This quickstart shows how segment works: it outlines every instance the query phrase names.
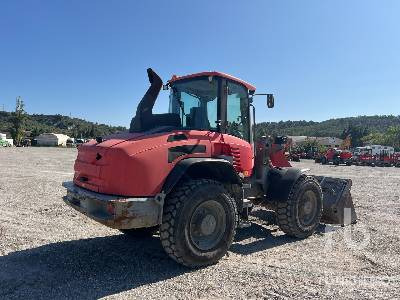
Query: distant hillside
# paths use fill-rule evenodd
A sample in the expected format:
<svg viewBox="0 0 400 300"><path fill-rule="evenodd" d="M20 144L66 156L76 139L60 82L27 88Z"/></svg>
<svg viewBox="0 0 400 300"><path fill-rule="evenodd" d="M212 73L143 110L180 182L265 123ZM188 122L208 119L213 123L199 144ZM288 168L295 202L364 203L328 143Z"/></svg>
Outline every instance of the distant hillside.
<svg viewBox="0 0 400 300"><path fill-rule="evenodd" d="M343 118L331 119L322 122L304 121L291 121L269 122L264 122L256 125L257 136L264 135L271 135L275 134L280 135L294 135L315 136L320 137L324 136L341 137L343 131L350 127L359 127L365 129L370 132L376 132L383 133L391 126L400 126L400 116L394 116L390 115L388 116L382 115L384 116L363 116Z"/></svg>
<svg viewBox="0 0 400 300"><path fill-rule="evenodd" d="M45 132L60 133L66 134L72 137L78 137L93 138L106 135L120 131L125 131L126 127L118 127L95 123L77 118L72 118L60 115L44 115L35 114L27 116L24 127L27 132L27 135L33 137ZM0 112L0 132L10 132L12 127L12 115L8 112Z"/></svg>
<svg viewBox="0 0 400 300"><path fill-rule="evenodd" d="M400 116L364 116L332 119L320 122L308 121L293 121L265 122L257 124L256 130L258 136L263 135L296 135L341 137L343 131L350 127L359 127L365 129L369 132L376 132L383 133L391 126L400 126ZM31 132L31 136L35 136L41 133L46 132L63 133L73 137L94 137L101 136L120 131L125 131L126 127L118 127L95 123L76 118L72 118L60 115L42 115L34 114L32 115L27 115L27 119L25 123L25 129ZM0 132L9 132L12 126L11 119L11 113L7 112L0 112Z"/></svg>

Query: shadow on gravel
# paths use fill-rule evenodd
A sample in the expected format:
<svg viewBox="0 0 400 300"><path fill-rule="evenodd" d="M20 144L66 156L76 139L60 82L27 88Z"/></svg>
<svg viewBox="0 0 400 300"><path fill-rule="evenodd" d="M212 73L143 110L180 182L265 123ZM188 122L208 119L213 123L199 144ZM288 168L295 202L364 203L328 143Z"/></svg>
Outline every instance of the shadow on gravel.
<svg viewBox="0 0 400 300"><path fill-rule="evenodd" d="M234 243L229 250L238 254L244 255L248 255L282 245L299 241L298 239L289 237L283 234L278 236L273 235L272 232L277 231L276 229L272 231L265 227L256 223L252 223L251 227L247 228L238 229ZM249 238L255 238L256 240L252 242L244 244L238 243Z"/></svg>
<svg viewBox="0 0 400 300"><path fill-rule="evenodd" d="M248 255L282 245L300 241L300 239L290 237L282 233L281 235L273 235L273 233L279 230L278 227L272 228L268 228L256 223L252 223L250 228L246 228L238 229L236 235L234 244L231 246L230 251L243 255ZM276 216L274 212L262 209L251 212L251 216L255 217L269 225L276 225ZM321 224L316 230L316 234L322 235L326 232L325 225ZM252 242L243 244L240 242L250 238L255 238L256 240Z"/></svg>
<svg viewBox="0 0 400 300"><path fill-rule="evenodd" d="M283 235L276 236L271 233L278 231L278 227L274 228L267 228L261 225L256 223L252 223L250 228L246 228L238 229L237 232L234 244L231 246L230 251L238 254L245 255L249 255L258 252L262 251L285 244L295 242L299 240L294 238ZM251 212L250 216L254 217L264 222L269 225L276 225L276 217L274 212L263 209L258 209ZM257 239L252 242L244 244L240 242L250 238Z"/></svg>
<svg viewBox="0 0 400 300"><path fill-rule="evenodd" d="M64 298L99 298L135 288L140 286L165 280L190 271L174 262L165 254L157 237L136 239L123 235L118 235L47 244L36 248L14 252L4 256L0 256L0 298L51 298L55 299Z"/></svg>
<svg viewBox="0 0 400 300"><path fill-rule="evenodd" d="M53 243L30 249L13 252L4 256L0 256L0 299L21 298L35 299L40 298L50 298L54 299L67 298L99 298L115 294L141 286L166 280L191 271L169 259L163 249L157 236L146 238L134 238L122 234L117 235ZM272 231L254 222L251 227L238 230L234 244L230 247L230 251L244 255L247 255L281 245L298 241L283 234L278 236L273 235ZM255 242L244 244L238 243L249 238L257 238ZM265 211L259 217L264 220L272 220Z"/></svg>

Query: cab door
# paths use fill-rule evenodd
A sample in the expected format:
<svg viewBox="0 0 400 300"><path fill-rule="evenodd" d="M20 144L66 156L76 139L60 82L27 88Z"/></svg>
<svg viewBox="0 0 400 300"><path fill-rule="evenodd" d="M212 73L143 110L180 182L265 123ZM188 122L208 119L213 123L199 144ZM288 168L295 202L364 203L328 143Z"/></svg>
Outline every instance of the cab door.
<svg viewBox="0 0 400 300"><path fill-rule="evenodd" d="M254 156L253 147L251 143L251 135L249 100L247 88L243 85L227 79L225 79L222 84L224 93L222 99L221 112L223 115L223 141L230 148L233 159L233 163L236 169L247 177L251 175L254 164Z"/></svg>

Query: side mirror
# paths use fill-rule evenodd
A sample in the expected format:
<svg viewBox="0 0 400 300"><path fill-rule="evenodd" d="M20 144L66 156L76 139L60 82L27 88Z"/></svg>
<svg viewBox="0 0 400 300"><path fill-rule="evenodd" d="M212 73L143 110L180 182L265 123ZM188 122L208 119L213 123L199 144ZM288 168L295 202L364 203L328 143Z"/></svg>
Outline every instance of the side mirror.
<svg viewBox="0 0 400 300"><path fill-rule="evenodd" d="M273 108L274 106L274 98L273 94L267 94L267 107L269 108Z"/></svg>

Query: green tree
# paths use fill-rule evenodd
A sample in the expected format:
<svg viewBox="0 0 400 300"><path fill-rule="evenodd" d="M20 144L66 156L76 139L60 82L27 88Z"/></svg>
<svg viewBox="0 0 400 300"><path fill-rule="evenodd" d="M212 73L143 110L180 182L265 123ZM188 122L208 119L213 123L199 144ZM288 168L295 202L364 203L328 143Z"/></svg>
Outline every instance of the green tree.
<svg viewBox="0 0 400 300"><path fill-rule="evenodd" d="M399 149L400 147L400 126L392 126L388 128L384 135L385 144L389 146L391 146L397 149Z"/></svg>
<svg viewBox="0 0 400 300"><path fill-rule="evenodd" d="M366 144L376 144L381 145L390 146L394 147L397 151L400 149L400 126L390 126L386 131L382 133L380 132L376 132L376 131L369 134L362 138L363 142Z"/></svg>
<svg viewBox="0 0 400 300"><path fill-rule="evenodd" d="M16 98L16 105L15 112L12 113L12 124L11 133L12 137L14 140L15 145L19 146L24 136L24 128L26 117L26 113L24 109L24 103L20 96Z"/></svg>
<svg viewBox="0 0 400 300"><path fill-rule="evenodd" d="M34 138L38 136L43 133L44 133L44 129L38 126L37 126L33 128L31 132L31 137Z"/></svg>
<svg viewBox="0 0 400 300"><path fill-rule="evenodd" d="M376 132L372 132L362 138L363 143L368 145L372 145L377 144L375 145L385 144L385 137L384 133Z"/></svg>
<svg viewBox="0 0 400 300"><path fill-rule="evenodd" d="M296 148L295 151L308 153L313 152L323 153L327 150L325 146L321 145L317 140L313 139L308 139L303 142L299 143Z"/></svg>
<svg viewBox="0 0 400 300"><path fill-rule="evenodd" d="M95 138L101 136L98 124L96 123L97 124L92 124L90 130L88 134L88 137L93 138Z"/></svg>
<svg viewBox="0 0 400 300"><path fill-rule="evenodd" d="M359 147L363 145L363 137L364 137L369 134L369 130L365 127L358 126L350 124L349 124L347 128L343 130L342 134L341 134L340 138L345 139L349 136L351 137L351 147Z"/></svg>

